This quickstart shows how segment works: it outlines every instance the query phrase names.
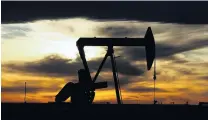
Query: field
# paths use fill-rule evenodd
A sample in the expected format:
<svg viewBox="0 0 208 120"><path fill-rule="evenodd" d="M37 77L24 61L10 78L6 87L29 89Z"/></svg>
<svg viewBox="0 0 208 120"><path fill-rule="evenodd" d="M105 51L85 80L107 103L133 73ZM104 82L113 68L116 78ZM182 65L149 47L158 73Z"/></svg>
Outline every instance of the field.
<svg viewBox="0 0 208 120"><path fill-rule="evenodd" d="M54 119L55 120L70 119L75 120L80 119L84 119L88 120L93 119L113 119L117 120L124 119L128 120L135 119L139 119L143 120L150 119L155 119L162 120L160 119L169 120L176 120L181 119L185 120L189 119L193 119L197 120L204 119L204 120L208 118L208 107L206 106L190 105L160 105L134 104L128 105L122 104L124 105L108 104L95 104L88 106L77 106L67 103L62 103L58 104L52 103L25 103L27 104L21 103L2 103L2 120L9 120L7 119L20 120L25 119L29 120L33 119L36 120L40 120L45 119L50 120Z"/></svg>

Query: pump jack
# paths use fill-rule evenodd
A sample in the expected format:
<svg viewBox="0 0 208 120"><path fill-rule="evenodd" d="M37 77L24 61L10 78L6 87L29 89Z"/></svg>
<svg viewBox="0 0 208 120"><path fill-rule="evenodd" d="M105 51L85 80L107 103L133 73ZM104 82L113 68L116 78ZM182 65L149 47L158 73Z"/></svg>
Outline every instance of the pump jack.
<svg viewBox="0 0 208 120"><path fill-rule="evenodd" d="M64 86L64 88L57 94L55 102L60 102L64 101L68 98L67 97L71 96L71 98L74 98L74 104L76 100L81 102L78 102L79 104L84 103L84 98L82 102L79 100L83 98L83 96L86 96L87 100L92 102L86 102L88 103L92 103L95 93L94 94L95 89L107 88L107 82L105 82L95 83L96 80L108 56L110 56L111 59L112 69L114 79L115 89L116 93L117 103L120 104L122 103L120 97L119 87L118 80L116 73L115 59L114 54L113 46L144 46L146 51L147 70L150 70L152 66L153 62L155 58L155 44L154 37L152 31L150 27L148 27L144 38L95 38L97 37L91 38L81 38L77 41L77 45L79 52L81 58L84 66L84 70L82 70L84 75L79 74L79 83L77 83L77 85L76 89L73 89L69 90L69 86L70 87L74 86L72 84ZM84 47L87 46L107 46L108 48L107 52L103 60L100 65L96 74L94 78L92 80L90 73L87 62L85 56ZM77 95L80 97L76 97L77 99L73 95L77 93L77 89L79 92L82 88L84 94Z"/></svg>

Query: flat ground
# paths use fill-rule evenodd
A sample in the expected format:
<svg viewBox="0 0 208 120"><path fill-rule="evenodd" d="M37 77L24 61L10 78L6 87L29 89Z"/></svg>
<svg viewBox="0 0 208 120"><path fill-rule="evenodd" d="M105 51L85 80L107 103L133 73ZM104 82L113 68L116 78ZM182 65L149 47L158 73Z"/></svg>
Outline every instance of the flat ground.
<svg viewBox="0 0 208 120"><path fill-rule="evenodd" d="M50 103L25 103L27 104L21 103L2 103L1 106L1 110L2 120L6 120L10 119L15 120L21 120L25 119L30 120L32 119L37 120L52 120L52 119L56 120L71 119L71 120L84 119L89 120L94 119L98 120L103 119L107 120L108 119L113 119L118 120L123 119L128 120L135 119L148 120L146 119L155 120L162 120L160 119L169 120L176 120L181 119L185 120L189 119L200 120L205 119L203 120L208 120L208 108L207 106L201 107L203 106L193 105L152 105L140 104L142 105L137 104L125 105L126 104L121 105L111 104L95 104L88 106L76 106L71 104L65 103L60 104Z"/></svg>

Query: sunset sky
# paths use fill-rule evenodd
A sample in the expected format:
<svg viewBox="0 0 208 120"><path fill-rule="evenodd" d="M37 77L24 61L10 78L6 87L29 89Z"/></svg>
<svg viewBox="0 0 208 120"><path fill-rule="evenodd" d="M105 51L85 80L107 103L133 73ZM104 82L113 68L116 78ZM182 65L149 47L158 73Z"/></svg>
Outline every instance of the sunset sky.
<svg viewBox="0 0 208 120"><path fill-rule="evenodd" d="M144 37L147 27L151 27L155 38L156 46L157 71L156 90L156 100L167 104L171 102L182 104L188 101L192 104L198 104L199 101L208 101L208 57L207 53L208 49L208 24L189 24L173 22L169 22L155 21L157 22L138 20L124 20L116 19L106 20L94 19L87 17L69 17L71 18L51 19L46 19L15 23L1 24L1 63L2 61L1 94L2 102L24 102L24 83L27 82L27 102L43 102L54 101L55 96L68 81L77 82L77 71L83 67L79 57L78 50L76 46L76 41L81 37ZM123 103L149 103L153 103L153 69L147 72L145 57L145 49L142 47L115 47L115 55L120 57L116 59L122 92ZM109 58L102 69L97 81L108 81L108 88L96 90L95 102L109 102L116 103L116 98L111 67ZM85 47L86 57L88 61L91 74L94 75L106 52L106 47Z"/></svg>

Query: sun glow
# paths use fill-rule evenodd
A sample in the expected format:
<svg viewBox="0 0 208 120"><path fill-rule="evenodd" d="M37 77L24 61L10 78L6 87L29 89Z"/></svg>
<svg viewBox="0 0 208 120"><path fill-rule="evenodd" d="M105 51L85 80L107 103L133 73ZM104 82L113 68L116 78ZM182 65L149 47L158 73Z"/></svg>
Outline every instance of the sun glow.
<svg viewBox="0 0 208 120"><path fill-rule="evenodd" d="M42 49L42 53L47 55L54 54L58 54L58 55L74 60L72 59L77 59L75 58L79 57L79 52L76 45L76 41L79 39L72 38L68 38L70 39L59 40L47 42L49 44L44 48ZM90 60L97 57L100 57L101 54L102 56L103 50L104 52L103 48L97 47L86 46L84 49L85 51L87 61L88 60Z"/></svg>
<svg viewBox="0 0 208 120"><path fill-rule="evenodd" d="M64 57L71 59L75 59L77 56L78 51L76 45L76 39L70 38L69 39L59 40L50 40L50 42L46 42L49 44L44 48L43 47L42 53L49 55L50 54L58 54Z"/></svg>

